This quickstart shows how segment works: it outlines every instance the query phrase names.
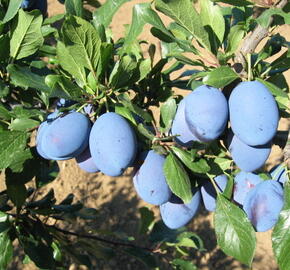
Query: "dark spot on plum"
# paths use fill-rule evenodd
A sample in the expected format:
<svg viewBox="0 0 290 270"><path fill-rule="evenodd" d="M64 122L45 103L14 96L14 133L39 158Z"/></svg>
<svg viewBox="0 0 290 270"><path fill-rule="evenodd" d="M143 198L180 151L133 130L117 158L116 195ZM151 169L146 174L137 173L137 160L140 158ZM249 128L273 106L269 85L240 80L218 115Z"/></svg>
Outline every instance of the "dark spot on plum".
<svg viewBox="0 0 290 270"><path fill-rule="evenodd" d="M150 191L150 196L152 196L153 195L155 191L153 190Z"/></svg>

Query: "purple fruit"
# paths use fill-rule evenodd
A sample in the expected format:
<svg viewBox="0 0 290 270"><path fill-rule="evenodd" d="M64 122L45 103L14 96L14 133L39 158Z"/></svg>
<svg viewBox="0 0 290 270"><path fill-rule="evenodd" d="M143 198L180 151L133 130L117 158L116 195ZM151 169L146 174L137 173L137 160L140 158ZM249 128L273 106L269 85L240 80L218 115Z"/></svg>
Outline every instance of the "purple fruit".
<svg viewBox="0 0 290 270"><path fill-rule="evenodd" d="M205 207L208 211L215 211L216 206L216 202L217 194L211 182L209 181L201 187L201 193L202 197ZM220 192L223 192L225 190L227 183L228 180L226 175L220 175L214 178L216 184L219 189Z"/></svg>
<svg viewBox="0 0 290 270"><path fill-rule="evenodd" d="M270 154L271 150L271 144L269 143L265 145L261 146L250 146L244 143L236 136L229 135L229 151L231 154L232 158L238 167L242 170L246 172L251 172L256 170L262 167L266 161Z"/></svg>
<svg viewBox="0 0 290 270"><path fill-rule="evenodd" d="M151 204L158 205L165 203L170 200L171 194L171 190L167 184L165 176L163 172L163 166L165 161L165 157L156 153L152 150L148 152L142 154L143 163L133 178L134 188L135 186L136 191L141 198L146 202Z"/></svg>
<svg viewBox="0 0 290 270"><path fill-rule="evenodd" d="M280 165L277 165L270 170L270 174L273 180L275 180L279 182L284 185L285 183L288 179L288 177L285 166L284 167L281 163Z"/></svg>
<svg viewBox="0 0 290 270"><path fill-rule="evenodd" d="M228 117L228 106L227 101L225 97L221 91L215 88L209 86L203 85L197 88L185 98L185 119L191 132L197 137L200 141L207 142L211 141L219 137L224 130L227 123Z"/></svg>
<svg viewBox="0 0 290 270"><path fill-rule="evenodd" d="M276 223L278 219L279 214L283 207L283 189L279 183L273 180L267 180L262 182L257 185L252 189L250 191L245 198L243 208L247 215L249 219L252 223L258 232L263 232L268 230L272 228Z"/></svg>
<svg viewBox="0 0 290 270"><path fill-rule="evenodd" d="M137 147L136 137L134 131L124 117L112 112L104 114L97 119L93 126L90 136L89 144L92 157L97 167L105 174L111 176L120 176L128 166L134 161L136 153Z"/></svg>
<svg viewBox="0 0 290 270"><path fill-rule="evenodd" d="M195 141L199 141L190 130L185 120L185 115L184 111L185 107L185 99L184 99L179 103L178 108L176 114L174 118L171 130L171 134L174 135L180 135L175 138L176 142L182 146L187 147L193 146L192 145L194 140Z"/></svg>
<svg viewBox="0 0 290 270"><path fill-rule="evenodd" d="M98 172L99 170L96 166L91 156L89 147L87 147L87 149L75 158L77 163L81 169L87 172L92 173Z"/></svg>
<svg viewBox="0 0 290 270"><path fill-rule="evenodd" d="M82 114L77 112L73 112L60 117L59 117L52 121L48 127L43 134L41 141L41 147L43 151L46 155L52 159L57 160L68 159L72 157L75 157L84 151L88 144L89 135L91 127L91 124L88 118Z"/></svg>
<svg viewBox="0 0 290 270"><path fill-rule="evenodd" d="M243 82L236 86L230 95L229 102L230 120L232 129L235 135L244 143L252 146L263 145L269 142L274 136L278 127L279 115L277 105L274 98L266 86L257 81L252 81L250 82Z"/></svg>
<svg viewBox="0 0 290 270"><path fill-rule="evenodd" d="M189 203L185 204L178 197L173 194L169 202L165 203L160 206L160 211L161 217L164 223L168 228L173 229L177 229L186 225L195 215L196 214L199 207L201 198L199 189L196 189L192 191L194 195Z"/></svg>
<svg viewBox="0 0 290 270"><path fill-rule="evenodd" d="M233 197L236 202L242 205L244 204L244 201L246 196L250 190L263 181L263 179L258 176L258 175L241 171L241 172L237 174L234 180L235 180L234 187L234 192Z"/></svg>

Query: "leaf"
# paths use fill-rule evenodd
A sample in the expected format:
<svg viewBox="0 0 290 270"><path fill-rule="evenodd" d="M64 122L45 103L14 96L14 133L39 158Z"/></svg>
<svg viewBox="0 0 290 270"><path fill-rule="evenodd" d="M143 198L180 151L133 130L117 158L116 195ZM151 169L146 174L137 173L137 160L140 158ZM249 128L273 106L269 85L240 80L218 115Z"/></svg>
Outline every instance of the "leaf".
<svg viewBox="0 0 290 270"><path fill-rule="evenodd" d="M141 123L139 123L137 127L139 133L143 134L142 135L150 140L153 140L155 137L153 133Z"/></svg>
<svg viewBox="0 0 290 270"><path fill-rule="evenodd" d="M213 70L206 75L203 79L203 83L217 88L222 88L226 86L235 80L239 78L238 74L233 71L230 67L226 66L222 66Z"/></svg>
<svg viewBox="0 0 290 270"><path fill-rule="evenodd" d="M9 1L9 5L6 13L4 19L3 17L2 23L4 24L14 18L18 11L20 7L23 0L12 0L14 1Z"/></svg>
<svg viewBox="0 0 290 270"><path fill-rule="evenodd" d="M233 162L233 160L227 158L217 157L214 160L214 162L223 170L221 171L226 171L224 170L230 169Z"/></svg>
<svg viewBox="0 0 290 270"><path fill-rule="evenodd" d="M141 216L140 220L139 229L139 233L141 234L145 234L153 228L154 224L154 215L153 211L149 210L147 207L143 207L139 209L139 212Z"/></svg>
<svg viewBox="0 0 290 270"><path fill-rule="evenodd" d="M57 56L59 60L59 64L60 64L62 68L72 75L79 83L80 87L86 84L86 76L85 71L83 67L79 65L78 61L75 57L75 55L70 53L70 52L65 46L63 42L58 41L57 46Z"/></svg>
<svg viewBox="0 0 290 270"><path fill-rule="evenodd" d="M270 20L273 15L278 15L284 18L285 24L290 24L290 16L289 12L285 12L280 8L275 8L271 7L261 14L256 20L262 27L267 28L270 26L271 20Z"/></svg>
<svg viewBox="0 0 290 270"><path fill-rule="evenodd" d="M12 259L13 257L13 249L12 242L10 239L7 231L0 233L0 269L7 269L8 265Z"/></svg>
<svg viewBox="0 0 290 270"><path fill-rule="evenodd" d="M206 161L207 160L201 159L197 161L194 161L194 158L192 154L191 156L191 153L181 149L177 147L172 146L171 149L178 158L191 170L196 173L202 173L200 174L207 173L210 169Z"/></svg>
<svg viewBox="0 0 290 270"><path fill-rule="evenodd" d="M191 200L193 195L191 189L191 185L190 180L180 161L171 153L166 157L166 159L163 168L167 183L169 186L172 192L176 195L185 203L189 203Z"/></svg>
<svg viewBox="0 0 290 270"><path fill-rule="evenodd" d="M124 117L132 123L133 125L137 125L136 121L134 117L129 109L123 106L117 105L115 105L115 112Z"/></svg>
<svg viewBox="0 0 290 270"><path fill-rule="evenodd" d="M166 102L162 104L160 109L161 119L163 126L164 130L167 131L171 128L172 123L175 116L177 106L174 98L170 97Z"/></svg>
<svg viewBox="0 0 290 270"><path fill-rule="evenodd" d="M0 132L0 150L1 148L0 157L0 169L4 169L14 162L17 157L19 151L23 151L26 145L26 141L28 136L25 132L13 131L3 131L5 132Z"/></svg>
<svg viewBox="0 0 290 270"><path fill-rule="evenodd" d="M79 17L83 17L83 1L81 0L66 0L65 3L66 13L72 15L74 15Z"/></svg>
<svg viewBox="0 0 290 270"><path fill-rule="evenodd" d="M29 13L25 12L20 9L18 15L16 26L14 28L10 42L10 56L14 59L18 60L31 55L35 53L40 47L43 43L44 40L42 36L41 29L42 22L43 18L39 11L33 11Z"/></svg>
<svg viewBox="0 0 290 270"><path fill-rule="evenodd" d="M100 8L96 9L93 13L93 22L99 24L103 24L105 28L107 28L111 22L114 15L123 4L130 1L131 0L107 0Z"/></svg>
<svg viewBox="0 0 290 270"><path fill-rule="evenodd" d="M13 120L9 126L9 129L13 130L22 131L36 127L40 124L40 121L32 120L34 119L22 118L17 118Z"/></svg>
<svg viewBox="0 0 290 270"><path fill-rule="evenodd" d="M65 21L62 27L63 41L70 54L74 56L75 61L80 65L88 69L94 73L98 64L100 56L100 51L101 41L95 28L88 22L81 18L74 16L69 16Z"/></svg>
<svg viewBox="0 0 290 270"><path fill-rule="evenodd" d="M246 33L243 25L234 25L234 26L230 28L230 31L228 37L228 43L226 48L226 52L229 56L230 55L236 52L236 51L240 45L241 41Z"/></svg>
<svg viewBox="0 0 290 270"><path fill-rule="evenodd" d="M198 270L198 269L192 262L183 260L184 259L174 259L171 263L175 266L177 267L174 269L183 270Z"/></svg>
<svg viewBox="0 0 290 270"><path fill-rule="evenodd" d="M8 34L3 34L5 35L0 35L0 62L8 59L9 57L8 53L6 52L10 50L10 39Z"/></svg>
<svg viewBox="0 0 290 270"><path fill-rule="evenodd" d="M217 205L214 217L215 230L217 238L217 242L220 247L227 255L232 256L241 262L249 266L251 266L254 255L256 243L256 239L255 232L244 211L226 199L223 195L219 193L217 197Z"/></svg>
<svg viewBox="0 0 290 270"><path fill-rule="evenodd" d="M209 40L208 35L204 28L200 17L190 0L182 0L184 1L176 0L156 0L155 3L156 9L160 11L171 18L176 22L183 27L192 34L192 36L196 38L203 46L209 50L211 46Z"/></svg>
<svg viewBox="0 0 290 270"><path fill-rule="evenodd" d="M10 120L11 116L11 112L4 107L5 106L0 103L0 118L6 120Z"/></svg>
<svg viewBox="0 0 290 270"><path fill-rule="evenodd" d="M136 248L129 248L123 249L123 251L136 258L147 266L151 269L157 267L156 263L155 258L150 252L146 251L143 249L135 247Z"/></svg>
<svg viewBox="0 0 290 270"><path fill-rule="evenodd" d="M272 236L272 240L273 250L280 269L282 270L286 270L290 269L290 255L288 251L290 247L290 184L288 180L284 186L284 207L280 213L278 221L275 226L273 230Z"/></svg>
<svg viewBox="0 0 290 270"><path fill-rule="evenodd" d="M211 0L214 2L220 2L228 4L235 6L245 6L252 5L252 3L248 1L244 0Z"/></svg>
<svg viewBox="0 0 290 270"><path fill-rule="evenodd" d="M220 43L224 42L223 41L224 36L225 32L225 21L220 7L209 0L204 0L200 2L201 8L201 10L200 15L204 26L210 26Z"/></svg>

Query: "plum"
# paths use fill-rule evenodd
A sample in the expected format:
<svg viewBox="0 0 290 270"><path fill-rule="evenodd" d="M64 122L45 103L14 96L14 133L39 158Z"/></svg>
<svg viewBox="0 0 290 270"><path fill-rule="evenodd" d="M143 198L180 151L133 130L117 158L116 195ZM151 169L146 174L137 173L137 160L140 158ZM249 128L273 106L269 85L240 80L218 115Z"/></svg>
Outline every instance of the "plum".
<svg viewBox="0 0 290 270"><path fill-rule="evenodd" d="M97 119L92 128L89 141L90 150L93 160L100 171L109 176L120 176L128 166L134 162L137 148L136 136L132 128L125 118L113 112L109 112L102 115Z"/></svg>
<svg viewBox="0 0 290 270"><path fill-rule="evenodd" d="M164 223L168 228L173 229L177 229L184 226L194 217L198 210L200 203L201 198L199 189L194 189L193 192L193 196L190 202L186 204L184 204L180 198L173 194L168 202L160 206L160 211L161 217Z"/></svg>
<svg viewBox="0 0 290 270"><path fill-rule="evenodd" d="M34 4L35 0L23 0L21 4L21 8L26 9L28 9Z"/></svg>
<svg viewBox="0 0 290 270"><path fill-rule="evenodd" d="M242 171L236 175L236 176L234 180L234 192L233 197L236 202L242 205L244 204L244 201L247 194L250 190L263 181L263 179L259 177L259 176L255 174Z"/></svg>
<svg viewBox="0 0 290 270"><path fill-rule="evenodd" d="M41 148L46 155L52 159L57 160L67 159L75 157L84 151L88 145L90 131L91 129L91 124L88 118L84 115L75 111L70 113L62 115L51 122L47 129L45 129L41 140Z"/></svg>
<svg viewBox="0 0 290 270"><path fill-rule="evenodd" d="M165 176L163 170L163 166L165 161L165 157L156 153L152 149L150 151L142 154L142 159L143 161L141 166L134 176L133 179L134 186L139 196L146 202L151 204L158 205L165 203L170 200L171 194L171 190L167 184Z"/></svg>
<svg viewBox="0 0 290 270"><path fill-rule="evenodd" d="M98 172L99 170L96 166L91 156L90 150L88 146L86 149L86 150L79 155L75 158L77 163L81 169L87 172L92 173Z"/></svg>
<svg viewBox="0 0 290 270"><path fill-rule="evenodd" d="M231 154L232 158L238 167L242 170L246 172L252 172L258 169L263 166L270 154L271 150L271 143L268 143L264 145L258 146L250 146L244 143L235 135L230 134L229 137L229 151Z"/></svg>
<svg viewBox="0 0 290 270"><path fill-rule="evenodd" d="M57 109L62 108L64 108L69 107L75 104L76 102L72 100L67 100L63 98L62 98L58 100L56 105L57 107Z"/></svg>
<svg viewBox="0 0 290 270"><path fill-rule="evenodd" d="M47 155L43 150L41 144L42 146L42 140L44 132L46 131L49 125L50 124L46 121L43 121L38 128L36 139L36 149L39 155L46 159L51 159Z"/></svg>
<svg viewBox="0 0 290 270"><path fill-rule="evenodd" d="M282 164L274 166L270 171L270 174L273 180L280 182L283 186L285 183L288 179L288 177L285 166L282 165Z"/></svg>
<svg viewBox="0 0 290 270"><path fill-rule="evenodd" d="M90 114L94 112L94 106L91 104L87 104L83 109L83 110L86 114Z"/></svg>
<svg viewBox="0 0 290 270"><path fill-rule="evenodd" d="M23 0L21 4L21 8L25 9L29 11L36 9L40 10L44 17L45 16L47 15L47 0Z"/></svg>
<svg viewBox="0 0 290 270"><path fill-rule="evenodd" d="M243 142L248 145L253 146L264 145L272 140L275 134L278 126L279 116L277 105L274 98L266 86L257 81L252 81L250 82L243 82L234 88L230 96L229 101L230 122L234 134Z"/></svg>
<svg viewBox="0 0 290 270"><path fill-rule="evenodd" d="M180 145L185 147L189 147L192 146L192 142L195 141L199 141L190 130L185 120L185 116L184 112L185 106L185 99L184 99L179 103L178 108L176 114L174 118L171 130L171 134L174 135L180 135L174 139Z"/></svg>
<svg viewBox="0 0 290 270"><path fill-rule="evenodd" d="M278 219L279 214L283 207L283 189L280 184L276 181L272 180L265 180L258 184L252 189L248 193L245 198L243 208L247 215L249 219L252 223L258 232L264 232L272 228L276 223Z"/></svg>
<svg viewBox="0 0 290 270"><path fill-rule="evenodd" d="M211 182L209 181L201 187L201 194L205 207L208 211L215 211L216 205L216 199L217 195L215 190ZM222 192L225 190L227 183L228 180L226 175L222 174L224 175L220 175L214 178L215 184L216 182L218 189L219 187L220 192Z"/></svg>
<svg viewBox="0 0 290 270"><path fill-rule="evenodd" d="M198 87L191 93L185 98L185 119L191 132L202 142L208 142L213 140L219 137L224 130L227 123L228 117L228 106L227 101L225 97L221 91L215 88L209 86L203 85Z"/></svg>

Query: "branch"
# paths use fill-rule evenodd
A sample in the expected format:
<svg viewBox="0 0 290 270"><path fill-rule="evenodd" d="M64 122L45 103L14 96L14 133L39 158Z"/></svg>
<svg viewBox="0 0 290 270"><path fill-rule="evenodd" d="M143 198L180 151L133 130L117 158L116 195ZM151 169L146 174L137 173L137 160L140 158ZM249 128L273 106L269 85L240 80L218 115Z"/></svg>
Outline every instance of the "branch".
<svg viewBox="0 0 290 270"><path fill-rule="evenodd" d="M235 61L235 63L239 63L241 64L243 68L239 73L243 73L246 65L245 57L246 59L247 54L252 54L255 50L259 43L268 35L269 31L269 27L266 28L261 26L262 25L257 25L253 32L247 37L244 40L240 49L236 54ZM288 2L288 0L281 0L276 6L276 8L283 8ZM273 21L273 17L270 18L270 24L268 25L271 25Z"/></svg>
<svg viewBox="0 0 290 270"><path fill-rule="evenodd" d="M70 231L64 230L55 226L56 225L44 225L47 227L53 229L66 235L70 235L82 238L92 239L98 241L112 245L117 246L122 246L134 248L140 248L151 253L155 253L159 252L155 249L152 249L147 247L139 246L129 243L120 242L106 239L100 237L95 235L87 234L82 234Z"/></svg>

